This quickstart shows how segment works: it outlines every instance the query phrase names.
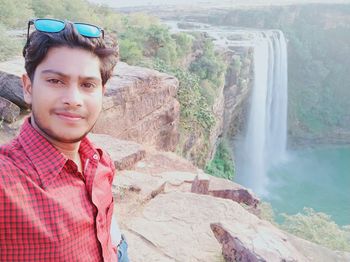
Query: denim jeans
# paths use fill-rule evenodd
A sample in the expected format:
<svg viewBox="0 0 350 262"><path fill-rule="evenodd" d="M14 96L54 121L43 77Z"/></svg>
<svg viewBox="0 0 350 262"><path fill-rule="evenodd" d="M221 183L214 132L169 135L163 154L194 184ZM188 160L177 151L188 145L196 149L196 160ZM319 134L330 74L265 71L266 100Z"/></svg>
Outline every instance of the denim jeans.
<svg viewBox="0 0 350 262"><path fill-rule="evenodd" d="M122 236L122 240L118 247L118 262L129 262L128 253L127 254L128 249L128 245L123 235Z"/></svg>

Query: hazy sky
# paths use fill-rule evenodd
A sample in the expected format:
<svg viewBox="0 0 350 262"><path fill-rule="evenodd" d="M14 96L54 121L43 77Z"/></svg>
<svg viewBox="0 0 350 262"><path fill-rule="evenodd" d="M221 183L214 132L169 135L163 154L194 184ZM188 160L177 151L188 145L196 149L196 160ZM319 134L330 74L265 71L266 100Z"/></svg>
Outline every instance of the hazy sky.
<svg viewBox="0 0 350 262"><path fill-rule="evenodd" d="M94 3L106 4L112 7L118 8L125 7L148 6L171 5L202 6L200 7L207 6L233 6L231 7L240 6L247 6L270 5L296 4L319 3L350 3L350 0L129 0L125 1L121 0L87 0Z"/></svg>

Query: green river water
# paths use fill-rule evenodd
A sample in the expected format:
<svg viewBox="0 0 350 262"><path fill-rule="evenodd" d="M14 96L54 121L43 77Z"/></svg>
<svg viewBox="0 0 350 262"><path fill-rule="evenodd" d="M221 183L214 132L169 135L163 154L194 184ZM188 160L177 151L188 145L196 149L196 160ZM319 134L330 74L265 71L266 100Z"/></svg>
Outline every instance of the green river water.
<svg viewBox="0 0 350 262"><path fill-rule="evenodd" d="M295 214L302 211L304 207L311 207L316 211L328 214L339 225L350 225L350 147L323 147L323 148L289 152L289 157L284 163L271 169L268 175L270 183L268 189L269 194L263 200L270 202L276 214L280 213ZM276 216L277 221L281 222L281 217Z"/></svg>

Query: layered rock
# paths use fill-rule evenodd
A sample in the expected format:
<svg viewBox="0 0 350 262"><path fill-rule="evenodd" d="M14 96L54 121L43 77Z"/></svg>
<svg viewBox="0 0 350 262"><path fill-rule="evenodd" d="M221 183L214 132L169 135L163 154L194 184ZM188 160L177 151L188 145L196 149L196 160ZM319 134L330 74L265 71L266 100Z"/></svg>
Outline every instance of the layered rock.
<svg viewBox="0 0 350 262"><path fill-rule="evenodd" d="M160 73L154 70L138 67L128 65L124 63L119 63L115 71L115 76L107 83L107 91L104 99L103 110L100 117L92 132L109 134L117 138L130 140L149 145L154 145L157 149L166 150L175 150L178 140L179 135L177 129L179 118L179 104L175 98L178 86L178 80L174 77Z"/></svg>
<svg viewBox="0 0 350 262"><path fill-rule="evenodd" d="M0 96L10 101L15 104L19 107L24 109L28 109L29 105L24 101L23 96L22 86L21 79L22 74L25 72L24 67L24 59L19 57L12 60L0 63Z"/></svg>
<svg viewBox="0 0 350 262"><path fill-rule="evenodd" d="M1 120L5 120L7 122L11 123L15 121L16 121L20 114L20 108L16 105L10 101L0 96L0 114Z"/></svg>
<svg viewBox="0 0 350 262"><path fill-rule="evenodd" d="M350 253L336 252L291 235L280 230L269 222L262 220L252 212L259 200L252 194L248 197L251 192L234 183L204 174L189 163L186 165L183 159L178 163L179 157L169 153L153 151L147 153L145 158L137 163L132 170L126 170L119 172L113 183L116 200L115 209L115 214L118 218L120 225L128 240L129 246L129 255L132 261L301 261L349 261ZM250 205L249 209L243 207L239 203ZM175 170L181 166L181 170Z"/></svg>
<svg viewBox="0 0 350 262"><path fill-rule="evenodd" d="M103 145L104 150L106 150L114 161L115 166L117 170L122 170L132 168L134 164L143 159L146 153L143 147L139 144L135 143L131 141L126 141L112 138L111 136L102 134L94 134L90 133L88 136L92 142L96 145Z"/></svg>

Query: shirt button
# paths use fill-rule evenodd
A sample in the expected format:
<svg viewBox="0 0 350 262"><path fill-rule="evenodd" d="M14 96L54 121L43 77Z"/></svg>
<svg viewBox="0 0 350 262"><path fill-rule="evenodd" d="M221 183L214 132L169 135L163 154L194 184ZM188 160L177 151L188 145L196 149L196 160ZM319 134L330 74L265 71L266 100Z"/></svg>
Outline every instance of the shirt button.
<svg viewBox="0 0 350 262"><path fill-rule="evenodd" d="M94 154L93 157L93 159L98 160L99 158L97 154Z"/></svg>
<svg viewBox="0 0 350 262"><path fill-rule="evenodd" d="M99 217L97 223L99 227L99 228L103 229L104 227L104 225L102 217Z"/></svg>

